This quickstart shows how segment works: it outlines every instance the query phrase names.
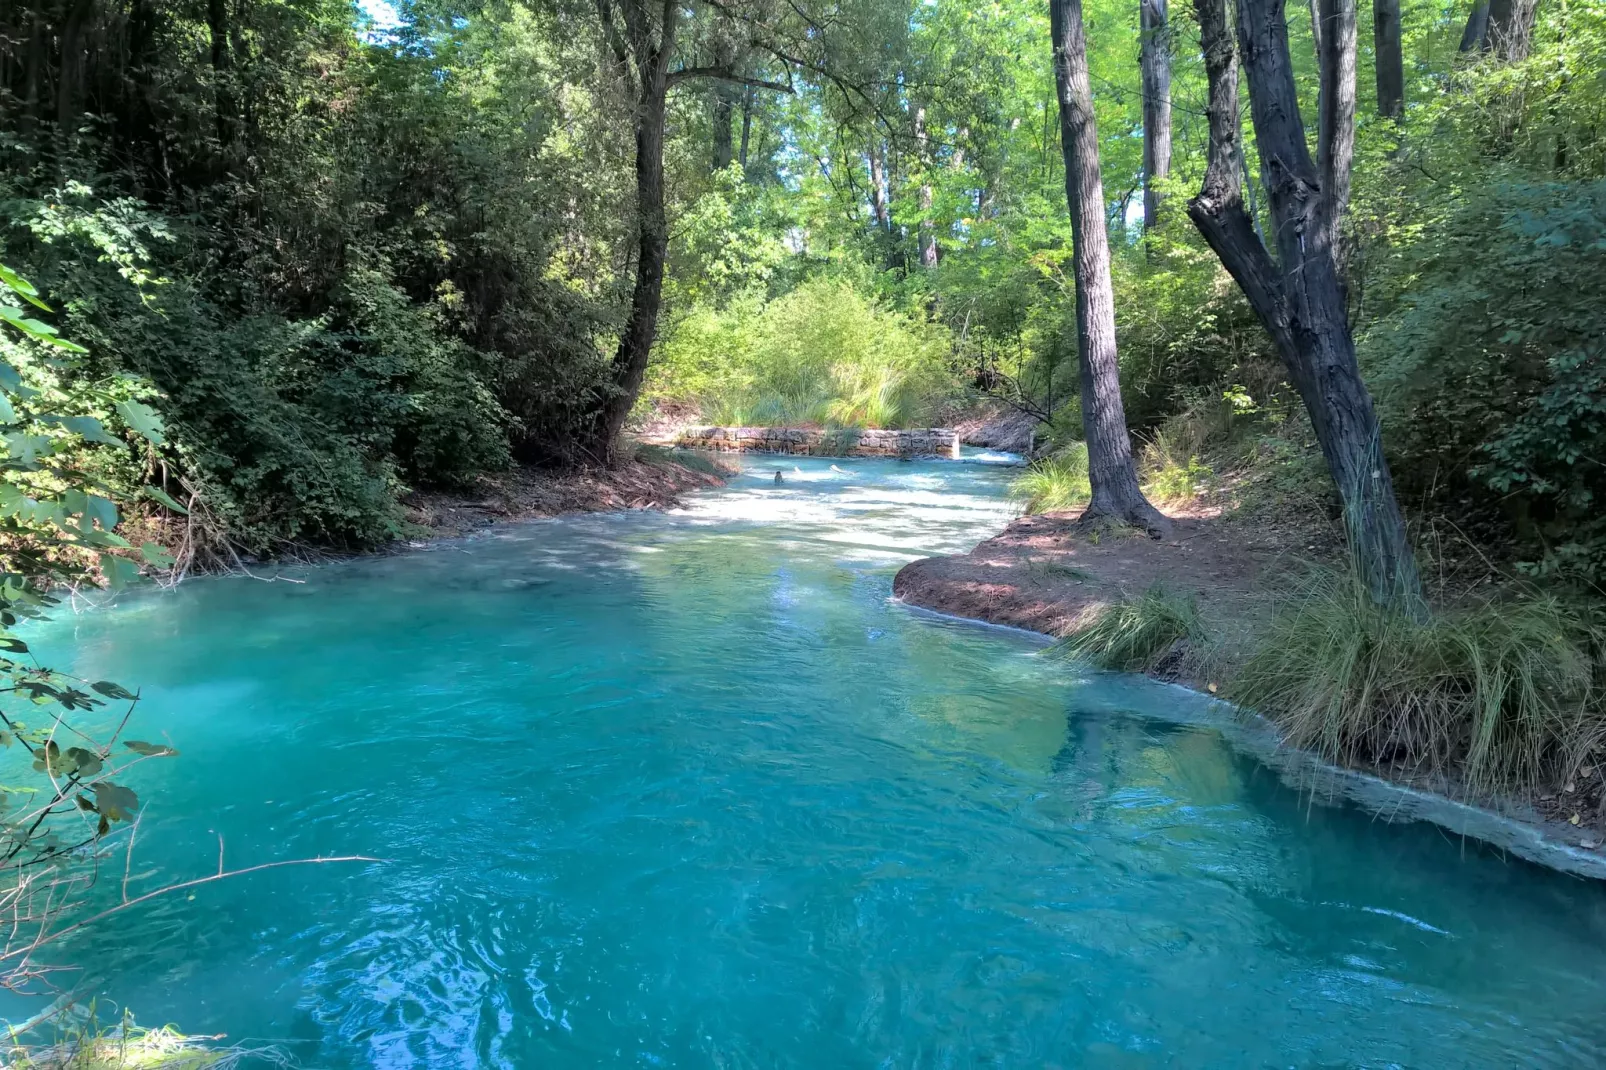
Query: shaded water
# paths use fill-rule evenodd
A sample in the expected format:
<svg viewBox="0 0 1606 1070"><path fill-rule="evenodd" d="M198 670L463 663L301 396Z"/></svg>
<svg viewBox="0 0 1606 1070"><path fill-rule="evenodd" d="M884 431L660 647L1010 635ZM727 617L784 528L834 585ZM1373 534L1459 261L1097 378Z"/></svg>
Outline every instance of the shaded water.
<svg viewBox="0 0 1606 1070"><path fill-rule="evenodd" d="M396 557L353 561L296 573L304 584L206 580L59 623L38 645L84 674L145 687L140 737L167 736L184 756L141 765L136 785L147 799L135 887L209 871L222 833L231 866L321 854L366 853L389 863L278 869L137 909L74 943L86 985L150 1021L278 1043L309 1066L1576 1067L1606 1063L1606 897L1597 886L1511 861L1422 825L1391 826L1349 807L1311 804L1200 725L1201 698L1139 679L1084 674L1037 657L1031 639L932 618L889 603L892 572L913 555L965 549L1002 523L1007 472L976 465L807 461L778 488L772 473L770 461L676 515L598 516L529 524Z"/></svg>

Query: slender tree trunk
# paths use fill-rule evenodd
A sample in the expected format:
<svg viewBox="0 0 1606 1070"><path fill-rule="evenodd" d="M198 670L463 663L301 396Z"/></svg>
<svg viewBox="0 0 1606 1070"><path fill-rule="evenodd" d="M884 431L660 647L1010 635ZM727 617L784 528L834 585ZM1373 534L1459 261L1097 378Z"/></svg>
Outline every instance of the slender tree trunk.
<svg viewBox="0 0 1606 1070"><path fill-rule="evenodd" d="M59 39L60 56L57 92L57 133L64 148L74 140L83 90L85 59L84 30L93 13L94 0L69 0Z"/></svg>
<svg viewBox="0 0 1606 1070"><path fill-rule="evenodd" d="M215 133L220 150L233 144L237 122L236 107L231 85L228 13L226 0L207 0L207 17L210 36L210 58L213 75L213 88ZM227 165L220 155L219 164L226 169Z"/></svg>
<svg viewBox="0 0 1606 1070"><path fill-rule="evenodd" d="M736 88L734 84L721 79L714 81L712 88L712 107L711 111L712 139L711 166L714 171L721 171L729 167L734 158L732 122L734 115ZM715 50L716 66L731 67L730 49L725 45Z"/></svg>
<svg viewBox="0 0 1606 1070"><path fill-rule="evenodd" d="M933 163L929 149L929 141L925 123L925 106L917 106L914 116L914 131L920 157L922 172L921 184L919 188L919 204L922 214L918 227L917 241L920 264L925 268L935 267L939 261L940 253L935 233L935 225L931 215L934 202L934 195L929 173Z"/></svg>
<svg viewBox="0 0 1606 1070"><path fill-rule="evenodd" d="M714 87L714 96L711 120L713 125L712 170L722 171L730 166L734 158L732 122L734 113L734 102L727 83L718 80Z"/></svg>
<svg viewBox="0 0 1606 1070"><path fill-rule="evenodd" d="M1469 53L1480 51L1485 47L1490 9L1489 0L1481 0L1473 5L1467 20L1459 47L1460 53Z"/></svg>
<svg viewBox="0 0 1606 1070"><path fill-rule="evenodd" d="M1376 61L1376 86L1378 115L1397 120L1403 117L1404 97L1404 73L1402 43L1400 0L1373 0L1374 34L1374 49Z"/></svg>
<svg viewBox="0 0 1606 1070"><path fill-rule="evenodd" d="M1172 147L1171 100L1171 55L1167 0L1140 0L1140 57L1143 93L1143 194L1145 231L1152 231L1159 223L1160 194L1157 185L1169 175Z"/></svg>
<svg viewBox="0 0 1606 1070"><path fill-rule="evenodd" d="M887 202L887 179L879 145L872 141L867 151L872 219L878 230L890 233L891 227L889 208Z"/></svg>
<svg viewBox="0 0 1606 1070"><path fill-rule="evenodd" d="M1149 503L1139 488L1119 385L1112 283L1104 213L1104 201L1081 0L1049 0L1068 205L1072 222L1082 412L1092 495L1083 519L1111 517L1160 535L1169 532L1170 522Z"/></svg>
<svg viewBox="0 0 1606 1070"><path fill-rule="evenodd" d="M750 137L751 132L754 97L754 88L746 87L743 94L742 107L742 119L738 162L745 175L748 165Z"/></svg>
<svg viewBox="0 0 1606 1070"><path fill-rule="evenodd" d="M1420 580L1381 445L1380 425L1355 359L1337 240L1337 221L1343 211L1353 153L1354 0L1322 0L1320 133L1317 160L1311 159L1299 110L1282 0L1239 0L1237 31L1249 84L1253 123L1264 168L1278 256L1276 261L1255 233L1241 195L1236 56L1226 22L1225 0L1194 0L1201 26L1209 91L1210 153L1203 189L1189 205L1189 215L1240 286L1273 339L1305 406L1343 505L1352 554L1374 598L1422 611Z"/></svg>

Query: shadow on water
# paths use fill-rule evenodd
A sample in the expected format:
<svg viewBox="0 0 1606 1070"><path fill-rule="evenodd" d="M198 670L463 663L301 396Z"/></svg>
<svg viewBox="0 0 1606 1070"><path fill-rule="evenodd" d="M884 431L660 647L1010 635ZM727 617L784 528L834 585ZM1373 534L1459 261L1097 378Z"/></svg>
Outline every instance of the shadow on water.
<svg viewBox="0 0 1606 1070"><path fill-rule="evenodd" d="M384 866L279 870L142 907L65 948L86 986L149 1020L277 1042L310 1066L387 1066L1583 1066L1606 1062L1605 897L1599 887L1292 790L1183 707L1195 697L1136 678L1083 674L1040 658L1025 637L917 615L889 602L892 572L912 556L966 549L1002 523L1009 471L986 465L759 459L733 484L672 515L593 516L518 526L404 556L352 561L297 574L304 584L208 580L60 622L35 644L86 674L145 686L144 735L167 735L184 756L138 771L146 806L135 887L215 867L219 833L234 865L339 852L383 856Z"/></svg>

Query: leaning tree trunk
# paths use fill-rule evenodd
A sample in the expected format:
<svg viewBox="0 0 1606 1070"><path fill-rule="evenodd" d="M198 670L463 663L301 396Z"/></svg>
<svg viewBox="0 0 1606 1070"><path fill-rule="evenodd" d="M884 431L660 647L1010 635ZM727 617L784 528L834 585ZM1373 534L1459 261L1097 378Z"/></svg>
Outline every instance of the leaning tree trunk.
<svg viewBox="0 0 1606 1070"><path fill-rule="evenodd" d="M1238 36L1246 68L1252 115L1276 237L1277 261L1258 237L1243 203L1240 182L1236 53L1226 23L1225 0L1194 0L1201 27L1209 92L1210 149L1203 189L1189 205L1189 216L1236 280L1272 338L1307 411L1342 502L1352 555L1374 598L1419 612L1422 605L1419 575L1382 449L1379 423L1355 357L1337 240L1352 161L1354 118L1354 0L1322 0L1320 126L1317 160L1309 154L1289 52L1283 0L1238 0Z"/></svg>
<svg viewBox="0 0 1606 1070"><path fill-rule="evenodd" d="M1374 34L1374 48L1376 64L1377 113L1384 117L1398 120L1403 116L1404 94L1404 78L1400 0L1373 0Z"/></svg>
<svg viewBox="0 0 1606 1070"><path fill-rule="evenodd" d="M1171 62L1167 0L1140 0L1140 59L1143 95L1143 195L1145 232L1152 231L1159 223L1160 194L1157 187L1169 174L1172 150L1171 102Z"/></svg>
<svg viewBox="0 0 1606 1070"><path fill-rule="evenodd" d="M1169 521L1145 499L1137 480L1119 385L1111 272L1104 214L1104 201L1081 0L1049 0L1067 196L1072 224L1082 410L1092 496L1083 519L1115 518L1159 535L1169 531Z"/></svg>

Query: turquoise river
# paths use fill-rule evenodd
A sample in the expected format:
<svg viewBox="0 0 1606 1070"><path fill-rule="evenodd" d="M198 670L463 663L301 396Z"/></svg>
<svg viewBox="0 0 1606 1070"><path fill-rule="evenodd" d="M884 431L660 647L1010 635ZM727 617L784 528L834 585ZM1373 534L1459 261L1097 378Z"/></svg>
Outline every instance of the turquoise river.
<svg viewBox="0 0 1606 1070"><path fill-rule="evenodd" d="M169 740L182 757L142 763L130 776L145 805L130 877L135 891L215 870L221 838L230 867L323 855L368 854L384 863L283 867L155 901L84 931L54 952L80 968L70 983L141 1020L278 1048L306 1067L1413 1067L1418 1069L1606 1066L1606 892L1419 823L1401 824L1296 790L1225 741L1203 697L1142 679L1089 673L1044 657L1031 636L924 615L890 600L893 572L912 557L967 549L1006 520L1008 470L983 464L749 458L747 473L669 514L600 515L515 525L402 553L285 572L278 582L206 578L61 620L35 635L46 662L144 689L132 737ZM120 856L93 894L109 901L123 874Z"/></svg>

